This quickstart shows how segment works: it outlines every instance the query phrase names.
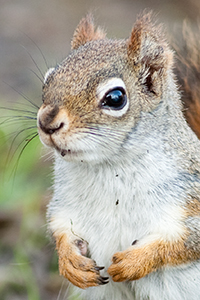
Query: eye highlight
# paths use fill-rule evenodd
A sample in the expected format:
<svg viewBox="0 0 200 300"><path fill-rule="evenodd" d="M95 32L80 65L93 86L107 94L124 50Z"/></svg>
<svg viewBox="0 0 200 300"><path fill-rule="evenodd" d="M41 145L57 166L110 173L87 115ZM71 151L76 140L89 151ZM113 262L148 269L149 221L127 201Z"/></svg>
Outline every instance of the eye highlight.
<svg viewBox="0 0 200 300"><path fill-rule="evenodd" d="M115 88L107 92L102 100L101 104L102 108L109 108L115 110L119 110L123 108L126 104L127 102L127 98L125 90L121 87L115 87Z"/></svg>

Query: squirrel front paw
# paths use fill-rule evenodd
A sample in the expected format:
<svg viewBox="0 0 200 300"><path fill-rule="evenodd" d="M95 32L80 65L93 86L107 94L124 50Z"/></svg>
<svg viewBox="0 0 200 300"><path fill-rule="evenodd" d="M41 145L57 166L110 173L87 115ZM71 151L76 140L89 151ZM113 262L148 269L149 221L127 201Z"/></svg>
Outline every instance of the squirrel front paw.
<svg viewBox="0 0 200 300"><path fill-rule="evenodd" d="M148 255L148 248L134 248L133 246L124 251L115 253L112 258L112 263L108 269L107 271L110 276L112 277L113 281L118 282L120 282L128 280L136 280L141 278L145 276L156 269L154 260Z"/></svg>
<svg viewBox="0 0 200 300"><path fill-rule="evenodd" d="M148 243L144 241L140 241L139 245L134 242L131 247L124 251L115 253L112 259L112 263L108 270L109 275L112 277L113 281L119 282L127 280L136 280L141 278L152 272L153 272L166 265L171 266L175 266L193 261L200 258L200 253L194 247L188 248L185 237L183 236L178 239L174 241L165 241L161 238L155 239L154 235L147 238Z"/></svg>
<svg viewBox="0 0 200 300"><path fill-rule="evenodd" d="M78 287L83 289L94 286L102 285L108 283L108 277L102 277L99 271L105 268L97 266L95 261L89 258L85 257L85 249L82 248L83 244L76 240L75 243L70 243L67 239L66 235L62 235L56 238L56 247L58 252L59 260L59 268L60 274L66 278L73 284ZM80 250L80 254L78 253L78 249ZM81 244L81 249L79 248Z"/></svg>

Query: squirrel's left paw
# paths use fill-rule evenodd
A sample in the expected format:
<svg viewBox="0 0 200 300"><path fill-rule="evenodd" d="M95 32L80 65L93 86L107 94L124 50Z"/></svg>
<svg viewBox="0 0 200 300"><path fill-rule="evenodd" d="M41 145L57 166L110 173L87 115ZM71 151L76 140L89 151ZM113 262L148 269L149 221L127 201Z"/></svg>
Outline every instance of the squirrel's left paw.
<svg viewBox="0 0 200 300"><path fill-rule="evenodd" d="M112 263L110 267L109 267L107 271L112 278L114 282L119 282L127 280L135 280L139 279L143 277L149 273L154 270L153 263L153 262L148 260L148 256L146 252L147 250L148 249L131 247L126 250L122 252L116 252L112 258Z"/></svg>
<svg viewBox="0 0 200 300"><path fill-rule="evenodd" d="M56 247L58 252L59 262L59 268L60 274L66 278L74 285L80 288L84 289L90 287L96 286L103 285L108 283L108 277L101 276L100 271L105 267L99 267L94 260L85 256L87 253L87 243L83 240L77 240L72 241L68 238L67 234L62 234L55 236L56 240Z"/></svg>

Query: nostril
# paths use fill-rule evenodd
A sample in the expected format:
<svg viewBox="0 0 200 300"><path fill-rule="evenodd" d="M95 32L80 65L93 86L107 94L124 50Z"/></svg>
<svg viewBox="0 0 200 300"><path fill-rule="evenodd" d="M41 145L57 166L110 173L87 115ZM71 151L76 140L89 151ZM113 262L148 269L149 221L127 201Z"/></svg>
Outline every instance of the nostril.
<svg viewBox="0 0 200 300"><path fill-rule="evenodd" d="M39 120L39 125L42 131L46 133L47 134L51 135L57 131L58 131L64 126L64 122L59 123L61 124L56 124L56 126L50 128L42 124L41 120Z"/></svg>
<svg viewBox="0 0 200 300"><path fill-rule="evenodd" d="M62 121L59 126L54 128L46 129L47 131L47 133L51 134L55 133L55 132L60 130L64 125L64 124Z"/></svg>
<svg viewBox="0 0 200 300"><path fill-rule="evenodd" d="M60 125L56 130L60 130L63 126L64 128L64 122L61 122Z"/></svg>

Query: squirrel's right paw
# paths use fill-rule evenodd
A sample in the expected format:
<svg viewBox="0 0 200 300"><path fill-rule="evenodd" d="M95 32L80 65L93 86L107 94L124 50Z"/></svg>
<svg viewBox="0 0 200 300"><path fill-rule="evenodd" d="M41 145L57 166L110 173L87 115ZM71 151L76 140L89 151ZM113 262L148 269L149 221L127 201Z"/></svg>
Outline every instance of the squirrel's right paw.
<svg viewBox="0 0 200 300"><path fill-rule="evenodd" d="M67 236L63 235L56 238L57 249L59 258L59 268L60 274L66 278L73 284L78 287L83 289L94 286L102 285L108 283L108 277L102 277L100 274L100 270L104 269L104 267L98 267L95 261L80 254L77 251L76 245L68 242L66 237Z"/></svg>

